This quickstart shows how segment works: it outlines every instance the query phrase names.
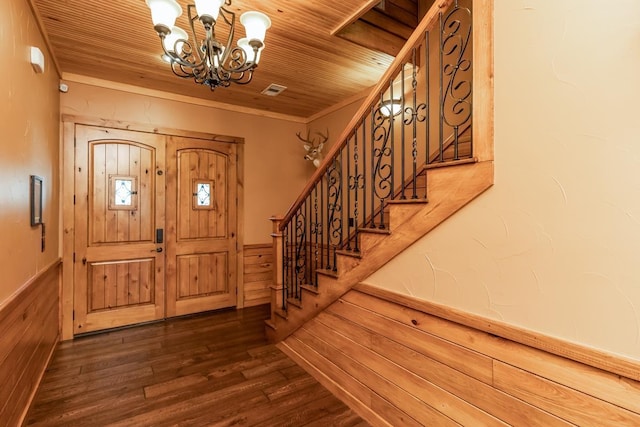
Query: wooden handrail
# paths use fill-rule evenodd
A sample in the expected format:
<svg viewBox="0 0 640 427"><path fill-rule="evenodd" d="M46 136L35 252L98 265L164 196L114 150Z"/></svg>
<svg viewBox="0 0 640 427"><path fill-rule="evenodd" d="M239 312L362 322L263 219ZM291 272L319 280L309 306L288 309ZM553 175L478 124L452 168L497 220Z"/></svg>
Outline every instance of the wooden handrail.
<svg viewBox="0 0 640 427"><path fill-rule="evenodd" d="M418 25L404 46L398 54L390 66L365 100L340 136L337 143L332 146L326 155L323 161L312 176L300 194L283 217L279 227L282 231L293 217L297 211L316 185L322 178L331 164L342 148L344 148L351 135L363 119L370 112L371 106L375 103L379 102L379 94L388 84L390 79L394 77L396 70L400 69L405 58L419 41L424 37L424 33L433 26L439 17L440 13L445 11L453 2L453 0L442 0L434 3L423 19Z"/></svg>

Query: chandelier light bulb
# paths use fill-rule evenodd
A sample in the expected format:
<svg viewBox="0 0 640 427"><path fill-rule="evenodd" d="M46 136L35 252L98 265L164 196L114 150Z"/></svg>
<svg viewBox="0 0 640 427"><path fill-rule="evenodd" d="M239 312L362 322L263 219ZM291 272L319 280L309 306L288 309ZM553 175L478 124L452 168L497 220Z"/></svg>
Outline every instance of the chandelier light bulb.
<svg viewBox="0 0 640 427"><path fill-rule="evenodd" d="M248 40L258 40L263 43L267 29L271 27L271 22L267 15L256 11L250 11L242 14L240 18L241 23L245 28L246 36Z"/></svg>
<svg viewBox="0 0 640 427"><path fill-rule="evenodd" d="M254 62L254 55L255 55L253 47L249 43L249 38L242 38L238 40L238 46L243 49L245 53L247 62L258 64L260 59L261 53L264 48L264 43L258 50L257 55Z"/></svg>
<svg viewBox="0 0 640 427"><path fill-rule="evenodd" d="M208 18L214 21L218 19L220 9L224 3L224 0L195 0L195 4L197 13L201 20L204 18Z"/></svg>
<svg viewBox="0 0 640 427"><path fill-rule="evenodd" d="M182 7L174 0L146 0L146 4L151 9L152 21L156 30L157 31L167 33L173 27L178 16L182 15Z"/></svg>
<svg viewBox="0 0 640 427"><path fill-rule="evenodd" d="M185 42L179 40L188 41L188 34L182 29L176 26L173 26L170 33L165 36L164 41L164 46L167 52L180 56L184 43Z"/></svg>

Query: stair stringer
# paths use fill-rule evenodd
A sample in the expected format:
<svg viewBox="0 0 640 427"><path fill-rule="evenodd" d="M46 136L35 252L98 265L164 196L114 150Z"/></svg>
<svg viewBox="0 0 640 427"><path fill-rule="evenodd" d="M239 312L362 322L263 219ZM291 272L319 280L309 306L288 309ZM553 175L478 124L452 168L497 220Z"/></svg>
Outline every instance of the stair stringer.
<svg viewBox="0 0 640 427"><path fill-rule="evenodd" d="M392 232L380 239L363 253L361 259L354 263L350 271L342 271L335 277L325 276L319 281L317 295L303 289L302 307L289 306L286 318L277 316L267 323L266 331L270 342L279 342L287 337L349 291L354 286L364 280L452 215L493 185L494 169L493 160L438 168L428 171L427 190L429 201L415 214L406 218L403 223L396 223Z"/></svg>

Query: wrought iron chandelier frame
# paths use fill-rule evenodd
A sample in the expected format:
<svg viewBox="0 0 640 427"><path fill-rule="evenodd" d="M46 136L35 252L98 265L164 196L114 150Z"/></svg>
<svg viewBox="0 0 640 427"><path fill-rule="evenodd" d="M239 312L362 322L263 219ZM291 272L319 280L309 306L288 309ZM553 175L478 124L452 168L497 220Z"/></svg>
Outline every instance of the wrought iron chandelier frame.
<svg viewBox="0 0 640 427"><path fill-rule="evenodd" d="M165 58L169 61L172 72L177 76L183 78L193 78L196 83L208 86L212 91L219 87L229 87L231 83L243 85L250 83L253 77L253 72L258 65L259 56L265 44L259 39L244 40L245 48L239 45L232 47L235 34L236 14L224 6L231 6L231 0L226 0L221 7L217 20L207 15L199 16L195 4L188 4L187 11L189 24L193 41L187 38L177 38L168 49L165 40L173 30L165 25L154 25L160 39ZM225 45L216 38L215 30L216 24L224 21L229 28L228 36ZM195 26L198 21L202 24L206 36L200 40Z"/></svg>

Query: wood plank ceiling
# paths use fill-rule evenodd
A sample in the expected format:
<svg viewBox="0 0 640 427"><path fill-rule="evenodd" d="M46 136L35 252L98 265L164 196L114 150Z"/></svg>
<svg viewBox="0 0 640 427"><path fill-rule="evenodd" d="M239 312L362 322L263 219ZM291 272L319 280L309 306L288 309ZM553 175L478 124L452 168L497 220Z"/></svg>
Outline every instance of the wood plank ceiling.
<svg viewBox="0 0 640 427"><path fill-rule="evenodd" d="M379 2L359 0L234 0L227 8L239 15L246 10L258 10L267 14L273 22L265 40L265 49L251 84L217 89L213 92L189 79L177 78L160 58L161 50L160 42L152 26L149 10L143 0L31 0L42 22L63 75L78 75L121 83L276 113L307 118L325 109L359 94L376 83L393 59L390 55L349 41L331 34ZM289 88L277 97L263 96L260 92L274 82ZM178 0L184 12L176 24L184 29L188 28L186 12L188 0ZM238 24L236 39L244 36L244 29ZM415 0L404 0L410 5Z"/></svg>

